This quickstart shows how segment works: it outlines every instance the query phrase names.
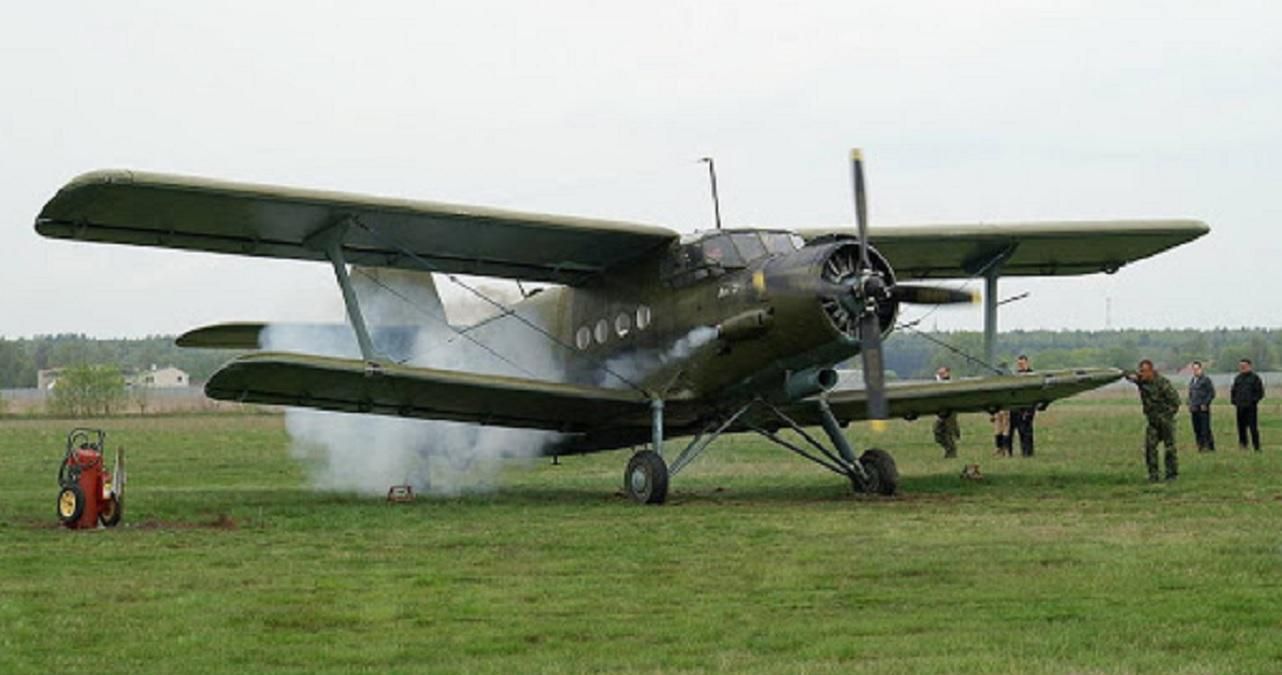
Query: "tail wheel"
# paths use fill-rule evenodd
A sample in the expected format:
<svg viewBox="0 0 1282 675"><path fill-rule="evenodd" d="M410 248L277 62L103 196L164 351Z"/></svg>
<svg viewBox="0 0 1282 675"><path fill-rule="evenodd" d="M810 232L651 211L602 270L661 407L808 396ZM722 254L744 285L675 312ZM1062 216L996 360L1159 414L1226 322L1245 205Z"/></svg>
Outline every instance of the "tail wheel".
<svg viewBox="0 0 1282 675"><path fill-rule="evenodd" d="M893 457L887 452L878 448L873 448L866 451L860 456L859 461L869 478L867 484L863 486L856 485L856 489L869 494L880 494L886 496L894 495L897 491L899 476Z"/></svg>
<svg viewBox="0 0 1282 675"><path fill-rule="evenodd" d="M64 524L74 523L80 519L85 509L85 496L79 485L72 483L62 487L58 495L56 509L59 520Z"/></svg>
<svg viewBox="0 0 1282 675"><path fill-rule="evenodd" d="M645 450L632 456L627 466L624 477L624 489L633 500L645 504L662 504L666 499L669 475L666 464L660 455L651 450Z"/></svg>
<svg viewBox="0 0 1282 675"><path fill-rule="evenodd" d="M99 521L105 527L113 527L119 524L123 515L123 503L122 498L116 496L106 499L99 514Z"/></svg>

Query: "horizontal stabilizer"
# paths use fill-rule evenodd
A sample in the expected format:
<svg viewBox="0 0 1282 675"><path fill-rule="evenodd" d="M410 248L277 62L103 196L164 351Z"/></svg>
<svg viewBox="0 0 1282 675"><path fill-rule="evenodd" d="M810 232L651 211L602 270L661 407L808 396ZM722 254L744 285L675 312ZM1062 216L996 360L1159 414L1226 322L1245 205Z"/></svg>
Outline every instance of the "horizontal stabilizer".
<svg viewBox="0 0 1282 675"><path fill-rule="evenodd" d="M346 324L296 323L260 323L244 322L217 324L193 329L179 336L176 340L178 347L204 349L267 350L305 350L309 352L324 351L331 354L360 354L353 330ZM372 326L370 332L376 351L388 358L399 361L410 358L422 330L419 326Z"/></svg>

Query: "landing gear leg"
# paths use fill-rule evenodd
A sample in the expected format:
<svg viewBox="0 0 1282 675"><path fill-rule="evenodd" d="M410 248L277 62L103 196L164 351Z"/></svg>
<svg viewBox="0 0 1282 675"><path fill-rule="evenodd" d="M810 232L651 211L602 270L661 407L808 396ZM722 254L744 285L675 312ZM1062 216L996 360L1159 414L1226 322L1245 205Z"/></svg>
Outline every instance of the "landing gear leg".
<svg viewBox="0 0 1282 675"><path fill-rule="evenodd" d="M750 427L754 431L771 441L833 472L848 478L856 492L889 496L896 493L898 485L898 473L893 459L886 451L874 448L867 451L856 460L853 452L826 400L820 399L818 403L821 423L836 453L826 447L782 411L767 403L776 418L795 431L813 451L784 439L772 431L759 427Z"/></svg>
<svg viewBox="0 0 1282 675"><path fill-rule="evenodd" d="M663 420L664 404L662 399L654 398L651 403L652 419L652 450L647 450L634 454L628 464L624 477L624 489L633 500L645 504L661 504L666 500L669 478L668 466L661 455L664 437L664 425Z"/></svg>

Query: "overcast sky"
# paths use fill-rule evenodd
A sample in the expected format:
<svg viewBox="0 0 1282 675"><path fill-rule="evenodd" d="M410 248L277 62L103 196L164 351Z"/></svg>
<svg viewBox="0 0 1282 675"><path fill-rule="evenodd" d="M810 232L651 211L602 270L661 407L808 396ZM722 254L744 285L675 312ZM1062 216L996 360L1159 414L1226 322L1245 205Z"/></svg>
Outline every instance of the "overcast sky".
<svg viewBox="0 0 1282 675"><path fill-rule="evenodd" d="M830 2L461 3L81 2L17 3L4 10L0 39L0 337L77 331L102 337L171 333L220 320L337 320L342 305L327 265L44 240L33 232L34 217L61 184L87 170L118 167L649 222L687 231L711 226L703 154L717 158L725 220L734 225L811 226L850 221L847 148L864 147L868 161L871 219L878 224L1190 216L1210 223L1210 236L1107 277L1003 281L1002 296L1031 291L1031 297L1003 309L1001 328L1105 328L1107 298L1111 298L1113 327L1278 326L1282 319L1279 229L1282 225L1282 5L1271 2ZM983 321L978 308L951 308L933 313L926 326L979 329Z"/></svg>

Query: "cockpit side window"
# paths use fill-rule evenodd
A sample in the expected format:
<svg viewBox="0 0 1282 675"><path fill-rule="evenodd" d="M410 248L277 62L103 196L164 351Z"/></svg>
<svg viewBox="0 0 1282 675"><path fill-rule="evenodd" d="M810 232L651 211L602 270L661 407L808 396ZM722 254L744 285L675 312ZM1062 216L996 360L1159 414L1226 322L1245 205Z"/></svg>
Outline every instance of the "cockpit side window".
<svg viewBox="0 0 1282 675"><path fill-rule="evenodd" d="M705 264L717 265L723 268L740 267L744 266L744 259L739 254L729 237L725 235L715 235L704 239L701 244Z"/></svg>
<svg viewBox="0 0 1282 675"><path fill-rule="evenodd" d="M774 254L784 254L791 253L798 250L792 234L781 232L762 232L761 236L769 253Z"/></svg>
<svg viewBox="0 0 1282 675"><path fill-rule="evenodd" d="M766 256L767 252L759 235L755 232L745 232L741 233L734 233L731 236L736 247L744 260L749 262Z"/></svg>
<svg viewBox="0 0 1282 675"><path fill-rule="evenodd" d="M745 266L744 260L728 234L715 233L688 243L683 243L674 247L672 252L664 262L661 272L664 279L675 286L684 286L707 278L719 276L729 269L741 268Z"/></svg>

